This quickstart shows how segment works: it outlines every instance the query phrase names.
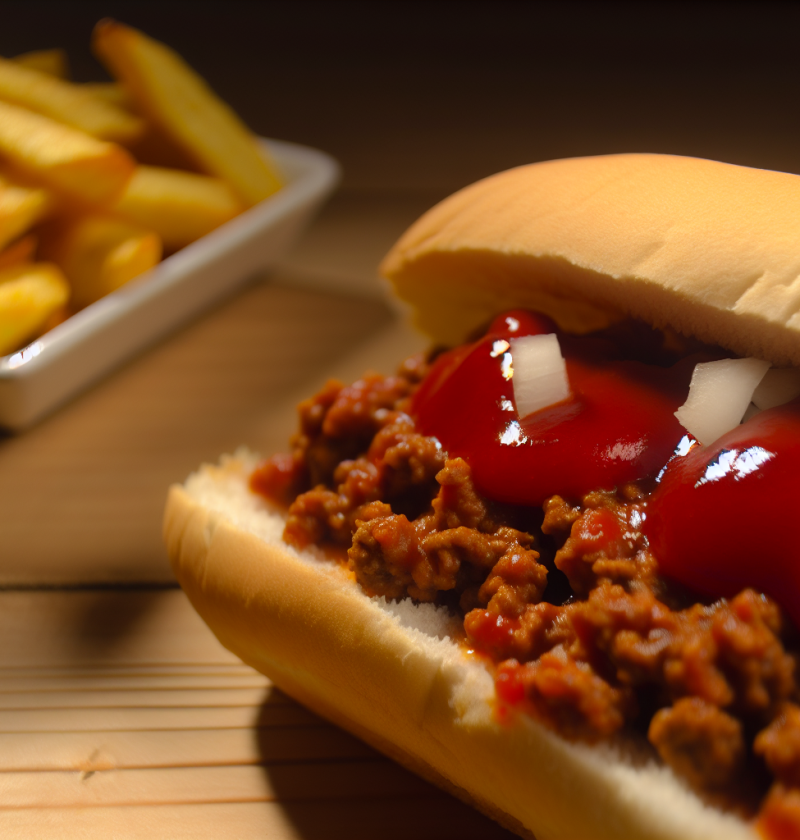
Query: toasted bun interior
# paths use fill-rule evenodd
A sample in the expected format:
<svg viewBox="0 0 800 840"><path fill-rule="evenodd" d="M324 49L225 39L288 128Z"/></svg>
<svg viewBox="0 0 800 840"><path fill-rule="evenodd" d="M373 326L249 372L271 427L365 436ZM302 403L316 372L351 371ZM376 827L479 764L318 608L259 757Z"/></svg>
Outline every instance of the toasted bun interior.
<svg viewBox="0 0 800 840"><path fill-rule="evenodd" d="M641 153L550 161L509 170L465 188L430 210L406 232L382 263L382 272L394 285L397 295L415 308L417 324L436 341L449 345L458 343L495 313L517 306L548 312L566 329L579 332L597 328L627 314L661 327L668 326L746 356L763 358L778 364L800 364L800 176L691 158Z"/></svg>
<svg viewBox="0 0 800 840"><path fill-rule="evenodd" d="M257 459L243 451L214 468L207 466L170 491L163 528L174 572L197 610L225 646L272 679L282 690L420 774L460 796L521 835L541 840L593 838L754 839L754 832L740 820L703 805L672 773L630 742L596 747L569 743L523 715L502 724L495 720L493 678L484 663L453 640L460 633L459 622L430 604L391 603L364 595L345 568L314 551L296 552L281 541L283 518L248 490L247 479Z"/></svg>

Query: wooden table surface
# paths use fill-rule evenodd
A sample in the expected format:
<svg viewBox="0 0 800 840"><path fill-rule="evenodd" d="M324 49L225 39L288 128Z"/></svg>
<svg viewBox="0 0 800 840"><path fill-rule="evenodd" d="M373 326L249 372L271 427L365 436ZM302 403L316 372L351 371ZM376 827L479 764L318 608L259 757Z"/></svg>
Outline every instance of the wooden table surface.
<svg viewBox="0 0 800 840"><path fill-rule="evenodd" d="M509 836L496 825L366 747L362 743L304 710L221 647L196 615L179 589L136 591L118 589L63 592L0 592L0 835L4 838L115 838L259 838L305 840L335 838L438 838L454 836L495 840Z"/></svg>
<svg viewBox="0 0 800 840"><path fill-rule="evenodd" d="M384 302L373 276L378 256L422 207L425 197L416 200L334 199L292 256L281 267L132 362L30 430L0 439L0 835L4 838L320 838L498 838L510 836L494 824L300 707L221 647L173 583L159 531L166 489L201 463L244 443L267 452L281 448L294 426L296 401L331 376L353 379L369 368L387 371L424 344Z"/></svg>
<svg viewBox="0 0 800 840"><path fill-rule="evenodd" d="M284 447L295 425L295 404L332 375L354 379L369 367L391 370L406 351L418 349L420 341L394 319L375 276L378 257L421 207L420 201L385 202L367 199L334 199L290 259L214 311L129 364L37 426L19 435L0 438L0 585L171 580L160 535L160 515L168 484L183 480L196 466L244 444L268 453Z"/></svg>
<svg viewBox="0 0 800 840"><path fill-rule="evenodd" d="M408 223L438 198L492 171L542 158L624 151L660 151L800 172L800 111L792 107L799 83L793 46L800 13L794 4L434 2L213 2L140 4L111 0L62 4L32 0L4 4L0 55L64 44L78 80L98 77L88 50L90 26L104 14L141 27L182 51L259 133L324 148L344 164L344 184L299 245L276 270L128 364L35 427L17 436L0 435L0 837L160 838L509 837L501 829L297 706L220 647L173 583L159 531L166 489L201 463L244 443L267 452L281 447L294 426L295 402L332 375L353 379L367 368L390 370L401 356L423 345L384 302L374 271L379 259Z"/></svg>

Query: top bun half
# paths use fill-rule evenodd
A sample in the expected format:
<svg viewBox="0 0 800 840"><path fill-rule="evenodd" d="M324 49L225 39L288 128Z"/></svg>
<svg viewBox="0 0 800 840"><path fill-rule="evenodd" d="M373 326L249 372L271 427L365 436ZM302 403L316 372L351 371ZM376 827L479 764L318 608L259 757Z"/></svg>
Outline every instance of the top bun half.
<svg viewBox="0 0 800 840"><path fill-rule="evenodd" d="M397 296L414 307L417 325L438 344L457 345L495 314L518 306L548 313L567 331L586 332L628 315L776 364L800 364L800 176L684 157L649 154L622 154L536 163L497 174L461 190L426 213L406 232L383 261L381 271L393 283Z"/></svg>

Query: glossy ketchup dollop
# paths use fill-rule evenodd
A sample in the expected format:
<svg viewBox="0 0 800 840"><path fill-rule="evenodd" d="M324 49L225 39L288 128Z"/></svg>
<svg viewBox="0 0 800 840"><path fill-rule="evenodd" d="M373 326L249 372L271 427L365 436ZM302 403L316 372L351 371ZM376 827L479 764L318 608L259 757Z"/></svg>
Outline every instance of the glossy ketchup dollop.
<svg viewBox="0 0 800 840"><path fill-rule="evenodd" d="M603 335L576 337L559 333L550 319L525 311L514 311L498 317L480 340L440 355L414 397L412 410L421 433L437 437L451 457L463 457L470 465L477 488L489 498L515 504L540 505L554 493L576 500L589 491L613 488L630 481L656 475L672 455L685 432L673 415L686 398L694 362L690 358L666 367L625 359L616 343ZM554 332L558 335L572 392L571 398L521 419L514 404L512 338Z"/></svg>
<svg viewBox="0 0 800 840"><path fill-rule="evenodd" d="M800 627L800 399L786 405L764 411L707 446L688 445L669 462L648 504L647 517L643 528L663 574L676 579L695 590L714 597L731 596L750 586L773 597Z"/></svg>

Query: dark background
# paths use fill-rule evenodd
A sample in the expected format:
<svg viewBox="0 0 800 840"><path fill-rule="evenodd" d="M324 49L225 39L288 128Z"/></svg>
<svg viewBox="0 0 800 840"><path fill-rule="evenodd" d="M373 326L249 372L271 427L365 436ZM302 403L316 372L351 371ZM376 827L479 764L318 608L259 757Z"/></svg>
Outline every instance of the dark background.
<svg viewBox="0 0 800 840"><path fill-rule="evenodd" d="M67 46L77 80L101 79L104 73L89 53L90 28L100 18L107 15L141 28L180 51L258 133L324 148L343 162L345 190L423 191L443 194L491 172L537 159L621 151L653 151L695 155L763 167L800 172L800 63L796 44L800 23L800 4L781 3L381 2L157 2L6 2L1 5L0 54L10 56L33 48Z"/></svg>

